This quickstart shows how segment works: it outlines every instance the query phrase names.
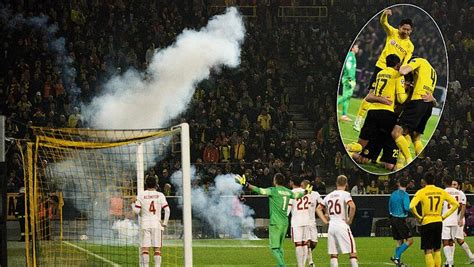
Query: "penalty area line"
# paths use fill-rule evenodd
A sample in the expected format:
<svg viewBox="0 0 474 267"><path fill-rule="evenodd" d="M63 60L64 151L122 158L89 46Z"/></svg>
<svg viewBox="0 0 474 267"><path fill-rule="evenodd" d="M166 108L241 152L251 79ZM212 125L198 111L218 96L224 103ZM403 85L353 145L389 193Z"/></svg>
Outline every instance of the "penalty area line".
<svg viewBox="0 0 474 267"><path fill-rule="evenodd" d="M109 260L88 250L76 245L71 243L67 241L61 241L64 243L85 253L103 261L115 267L120 267L122 266Z"/></svg>

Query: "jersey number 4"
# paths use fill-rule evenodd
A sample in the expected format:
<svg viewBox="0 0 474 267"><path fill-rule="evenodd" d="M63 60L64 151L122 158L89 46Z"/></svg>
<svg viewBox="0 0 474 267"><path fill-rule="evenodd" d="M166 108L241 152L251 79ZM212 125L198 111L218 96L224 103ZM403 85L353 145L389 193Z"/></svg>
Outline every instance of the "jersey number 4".
<svg viewBox="0 0 474 267"><path fill-rule="evenodd" d="M328 207L329 213L330 215L341 214L342 210L342 208L340 204L338 199L333 202L334 201L330 200L328 202Z"/></svg>
<svg viewBox="0 0 474 267"><path fill-rule="evenodd" d="M149 208L149 212L154 214L155 216L156 210L154 205L154 201L153 200L150 204Z"/></svg>

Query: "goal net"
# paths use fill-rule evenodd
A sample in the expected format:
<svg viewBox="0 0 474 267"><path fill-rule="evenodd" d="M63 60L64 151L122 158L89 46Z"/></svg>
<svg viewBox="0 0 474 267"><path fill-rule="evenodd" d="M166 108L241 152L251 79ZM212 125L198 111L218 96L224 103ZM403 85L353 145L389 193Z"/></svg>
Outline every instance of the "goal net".
<svg viewBox="0 0 474 267"><path fill-rule="evenodd" d="M177 197L168 199L171 210L170 222L163 235L162 266L190 266L192 262L191 242L190 169L189 146L189 128L186 123L167 129L137 130L102 130L33 128L34 140L22 147L25 172L26 203L29 214L26 225L27 240L26 244L27 258L27 266L139 266L139 227L137 217L131 209L131 197L144 190L144 180L147 175L155 175L151 170L160 169L165 161L183 172L183 198ZM165 181L161 174L156 176L161 188L167 195L170 181ZM154 262L151 256L151 267Z"/></svg>

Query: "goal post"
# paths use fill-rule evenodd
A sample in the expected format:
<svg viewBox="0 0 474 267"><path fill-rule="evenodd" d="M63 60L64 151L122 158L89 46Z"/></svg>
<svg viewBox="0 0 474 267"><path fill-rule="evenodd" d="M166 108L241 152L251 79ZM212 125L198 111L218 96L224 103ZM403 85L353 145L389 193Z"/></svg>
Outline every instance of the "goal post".
<svg viewBox="0 0 474 267"><path fill-rule="evenodd" d="M165 229L162 253L164 266L192 266L191 177L189 127L186 122L166 129L113 130L32 128L36 140L25 144L17 140L22 156L25 176L26 200L25 204L28 208L27 237L30 233L31 241L26 241L27 257L26 266L90 266L94 265L137 266L139 261L138 229L137 218L131 210L131 197L144 190L145 174L167 160L181 161L183 194L171 200L170 205L178 198L182 198L182 208L176 203L172 209L171 227ZM175 215L180 207L182 211L182 216Z"/></svg>

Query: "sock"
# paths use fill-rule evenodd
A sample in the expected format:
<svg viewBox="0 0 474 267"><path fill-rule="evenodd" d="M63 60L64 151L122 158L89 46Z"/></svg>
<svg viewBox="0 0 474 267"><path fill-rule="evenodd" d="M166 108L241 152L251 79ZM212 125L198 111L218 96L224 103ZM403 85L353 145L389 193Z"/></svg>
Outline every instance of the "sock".
<svg viewBox="0 0 474 267"><path fill-rule="evenodd" d="M277 261L278 266L285 266L284 257L283 259L283 254L280 248L273 248L272 251L272 253Z"/></svg>
<svg viewBox="0 0 474 267"><path fill-rule="evenodd" d="M429 254L425 254L425 259L426 267L434 267L435 265L434 259L432 254L430 252Z"/></svg>
<svg viewBox="0 0 474 267"><path fill-rule="evenodd" d="M394 258L399 259L399 256L396 256L400 253L398 252L400 247L401 246L399 246L395 248Z"/></svg>
<svg viewBox="0 0 474 267"><path fill-rule="evenodd" d="M409 246L405 243L402 244L402 245L397 248L395 257L398 259L400 259L402 254L408 247Z"/></svg>
<svg viewBox="0 0 474 267"><path fill-rule="evenodd" d="M440 250L436 251L434 253L433 259L434 257L434 265L438 267L441 267L441 254Z"/></svg>
<svg viewBox="0 0 474 267"><path fill-rule="evenodd" d="M309 264L313 263L312 252L312 250L308 245L307 250L307 256L308 262Z"/></svg>
<svg viewBox="0 0 474 267"><path fill-rule="evenodd" d="M353 267L358 267L358 261L356 257L350 257L350 266Z"/></svg>
<svg viewBox="0 0 474 267"><path fill-rule="evenodd" d="M305 266L306 256L305 254L307 250L307 246L306 245L302 246L303 245L300 245L296 246L296 256L297 262L299 267L303 267Z"/></svg>
<svg viewBox="0 0 474 267"><path fill-rule="evenodd" d="M335 258L331 257L330 262L330 267L338 267L338 258Z"/></svg>
<svg viewBox="0 0 474 267"><path fill-rule="evenodd" d="M406 160L406 164L407 164L412 161L412 158L409 150L407 141L406 140L403 136L399 136L395 141L398 148L399 148Z"/></svg>
<svg viewBox="0 0 474 267"><path fill-rule="evenodd" d="M461 245L462 249L464 250L466 254L469 258L469 259L473 259L474 257L474 256L470 249L468 244L465 242L464 241Z"/></svg>
<svg viewBox="0 0 474 267"><path fill-rule="evenodd" d="M452 246L446 245L447 246L443 246L443 251L446 259L446 263L449 265L452 265L453 263L453 259Z"/></svg>
<svg viewBox="0 0 474 267"><path fill-rule="evenodd" d="M148 267L149 265L149 256L148 252L142 252L142 267Z"/></svg>
<svg viewBox="0 0 474 267"><path fill-rule="evenodd" d="M415 141L414 142L415 151L416 155L422 154L421 153L423 150L423 145L421 141L422 140L417 140Z"/></svg>
<svg viewBox="0 0 474 267"><path fill-rule="evenodd" d="M456 247L454 243L451 247L451 257L453 261L452 265L453 263L454 265L454 259L455 251L455 247Z"/></svg>
<svg viewBox="0 0 474 267"><path fill-rule="evenodd" d="M160 267L161 265L161 261L162 257L161 256L161 252L155 252L154 259L154 266L156 267Z"/></svg>
<svg viewBox="0 0 474 267"><path fill-rule="evenodd" d="M404 137L408 144L408 146L410 146L412 142L412 139L410 135L409 134L405 134L407 135L404 135Z"/></svg>

